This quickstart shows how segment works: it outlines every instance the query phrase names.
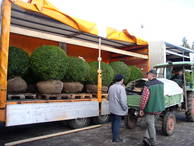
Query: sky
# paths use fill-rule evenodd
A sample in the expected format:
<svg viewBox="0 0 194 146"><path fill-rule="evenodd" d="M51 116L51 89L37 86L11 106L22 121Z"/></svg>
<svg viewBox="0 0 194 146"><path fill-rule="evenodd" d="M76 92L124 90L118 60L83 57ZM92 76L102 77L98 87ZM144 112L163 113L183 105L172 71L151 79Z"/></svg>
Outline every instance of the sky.
<svg viewBox="0 0 194 146"><path fill-rule="evenodd" d="M65 13L72 16L78 17L78 18L93 22L104 27L105 26L109 26L115 28L119 30L126 29L132 34L141 38L147 41L166 41L178 45L182 45L182 38L186 37L190 46L194 40L194 0L48 0L54 5Z"/></svg>

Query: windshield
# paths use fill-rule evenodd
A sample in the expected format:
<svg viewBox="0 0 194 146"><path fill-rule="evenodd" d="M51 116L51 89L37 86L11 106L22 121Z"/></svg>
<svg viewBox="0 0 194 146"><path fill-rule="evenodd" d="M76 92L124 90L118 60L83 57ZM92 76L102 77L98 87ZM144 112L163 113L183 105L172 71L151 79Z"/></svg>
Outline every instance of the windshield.
<svg viewBox="0 0 194 146"><path fill-rule="evenodd" d="M160 67L156 68L157 72L157 77L160 78L164 78L175 81L176 83L177 81L177 85L178 83L180 87L183 87L184 83L184 76L185 74L186 85L188 86L192 86L193 88L194 84L194 67L192 66L168 66L164 67Z"/></svg>
<svg viewBox="0 0 194 146"><path fill-rule="evenodd" d="M172 75L173 67L166 67L162 68L156 68L157 73L157 77L160 78L164 78L171 79L172 77Z"/></svg>

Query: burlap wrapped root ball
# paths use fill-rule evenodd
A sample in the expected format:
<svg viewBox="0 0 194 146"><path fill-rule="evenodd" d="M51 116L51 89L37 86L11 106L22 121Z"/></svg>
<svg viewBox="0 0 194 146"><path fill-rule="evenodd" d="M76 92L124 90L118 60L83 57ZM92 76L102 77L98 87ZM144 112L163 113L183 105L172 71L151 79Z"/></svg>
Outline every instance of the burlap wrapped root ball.
<svg viewBox="0 0 194 146"><path fill-rule="evenodd" d="M23 50L19 48L13 47L9 47L9 51L8 66L8 92L14 93L25 92L27 88L27 84L25 80L21 78L26 74L26 73L29 69L30 63L30 59L27 53Z"/></svg>
<svg viewBox="0 0 194 146"><path fill-rule="evenodd" d="M117 74L119 74L123 75L124 79L124 83L127 84L129 80L130 75L130 71L128 65L123 62L118 61L116 62L111 62L110 64L112 68L114 71L114 76Z"/></svg>
<svg viewBox="0 0 194 146"><path fill-rule="evenodd" d="M142 69L140 69L135 66L129 66L130 73L129 82L132 81L142 78L143 78L143 74L141 70Z"/></svg>
<svg viewBox="0 0 194 146"><path fill-rule="evenodd" d="M45 81L41 81L37 83L37 87L39 91L39 93L46 94L60 94L62 92L63 86L63 82L59 80L49 80Z"/></svg>
<svg viewBox="0 0 194 146"><path fill-rule="evenodd" d="M67 93L77 93L82 91L84 86L83 85L83 84L86 80L89 74L90 68L89 64L83 60L79 58L75 57L68 57L68 67L66 75L65 75L63 80L64 82L64 87L63 91Z"/></svg>
<svg viewBox="0 0 194 146"><path fill-rule="evenodd" d="M87 80L86 91L90 93L95 93L97 92L98 76L97 69L98 71L98 62L91 62L90 64L89 62L90 68L90 72ZM114 74L113 70L111 66L103 62L101 62L102 78L102 83L103 87L102 88L102 92L107 92L108 88L107 85L108 87L111 83L113 79L114 75Z"/></svg>
<svg viewBox="0 0 194 146"><path fill-rule="evenodd" d="M17 78L17 76L8 80L8 84L7 89L8 87L8 93L21 93L25 92L28 86L27 85L26 81L22 79L22 78L18 76Z"/></svg>
<svg viewBox="0 0 194 146"><path fill-rule="evenodd" d="M66 53L59 47L55 46L43 46L39 48L38 48L32 53L31 60L31 66L32 70L39 79L40 77L40 80L50 80L51 85L47 90L48 85L47 86L48 82L42 82L45 83L45 88L43 91L42 88L44 85L41 84L41 91L39 87L40 86L37 86L39 91L40 91L43 93L48 93L52 94L57 93L61 93L63 87L60 92L57 89L57 88L59 84L55 84L57 83L64 78L65 75L67 71L68 66L67 57ZM53 92L46 91L49 90L50 90ZM57 80L59 81L54 81L52 80Z"/></svg>

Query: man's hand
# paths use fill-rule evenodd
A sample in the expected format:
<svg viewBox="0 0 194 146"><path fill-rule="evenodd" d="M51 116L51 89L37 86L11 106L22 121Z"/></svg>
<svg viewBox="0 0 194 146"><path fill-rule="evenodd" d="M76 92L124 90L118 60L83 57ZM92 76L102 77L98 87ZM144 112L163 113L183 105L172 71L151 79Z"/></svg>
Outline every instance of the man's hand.
<svg viewBox="0 0 194 146"><path fill-rule="evenodd" d="M144 116L144 111L142 110L140 110L140 113L139 113L141 117Z"/></svg>

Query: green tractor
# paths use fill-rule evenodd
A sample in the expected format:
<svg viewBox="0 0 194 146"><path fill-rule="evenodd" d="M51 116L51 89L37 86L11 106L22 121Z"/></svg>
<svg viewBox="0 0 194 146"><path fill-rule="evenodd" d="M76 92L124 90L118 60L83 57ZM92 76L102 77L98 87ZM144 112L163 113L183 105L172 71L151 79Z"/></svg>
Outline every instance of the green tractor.
<svg viewBox="0 0 194 146"><path fill-rule="evenodd" d="M164 78L175 81L183 90L184 98L184 102L183 102L181 107L182 111L185 111L186 117L188 121L194 122L194 62L168 62L170 63L160 64L155 66L156 70L157 68L158 77L160 78Z"/></svg>
<svg viewBox="0 0 194 146"><path fill-rule="evenodd" d="M171 63L166 63L157 65L154 67L157 71L157 75L158 79L159 80L164 83L165 106L165 111L162 112L159 118L162 122L162 130L163 134L168 136L173 134L175 129L176 121L175 112L179 111L184 112L185 112L187 120L193 122L194 122L194 62L169 62ZM139 105L143 88L147 79L143 78L131 82L126 86L126 90L128 98L128 103L129 109L128 116L125 117L125 123L128 128L132 128L135 127L137 121L140 116L139 115Z"/></svg>

